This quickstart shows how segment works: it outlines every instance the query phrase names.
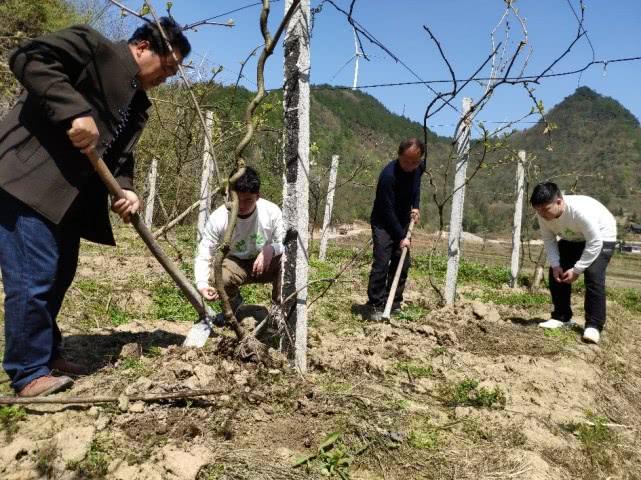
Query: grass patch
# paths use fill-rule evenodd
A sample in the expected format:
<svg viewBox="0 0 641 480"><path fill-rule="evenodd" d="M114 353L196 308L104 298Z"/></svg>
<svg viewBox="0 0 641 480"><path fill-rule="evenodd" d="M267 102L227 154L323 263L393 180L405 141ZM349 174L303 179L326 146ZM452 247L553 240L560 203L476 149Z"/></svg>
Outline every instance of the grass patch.
<svg viewBox="0 0 641 480"><path fill-rule="evenodd" d="M272 284L249 284L241 287L241 294L244 304L259 305L269 305L271 301Z"/></svg>
<svg viewBox="0 0 641 480"><path fill-rule="evenodd" d="M441 442L440 441L439 430L432 425L429 421L424 421L416 425L410 432L408 436L408 445L413 448L421 450L435 450L439 448Z"/></svg>
<svg viewBox="0 0 641 480"><path fill-rule="evenodd" d="M400 320L412 322L416 322L422 319L428 314L428 310L420 305L410 304L405 307L398 313L397 318Z"/></svg>
<svg viewBox="0 0 641 480"><path fill-rule="evenodd" d="M193 322L196 314L194 309L187 299L175 285L162 281L155 284L152 289L153 314L155 319L174 321L186 321Z"/></svg>
<svg viewBox="0 0 641 480"><path fill-rule="evenodd" d="M588 411L586 416L588 422L572 423L565 424L560 427L566 431L571 432L577 439L581 443L584 453L588 458L592 465L608 471L612 471L617 461L617 453L614 449L618 442L618 435L606 425L609 421L606 417L593 414L594 413Z"/></svg>
<svg viewBox="0 0 641 480"><path fill-rule="evenodd" d="M24 408L16 405L11 406L0 406L0 430L4 431L8 441L10 441L19 428L18 423L26 418L27 414Z"/></svg>
<svg viewBox="0 0 641 480"><path fill-rule="evenodd" d="M526 443L527 438L518 425L514 425L500 426L487 421L484 421L477 417L465 417L462 427L462 430L473 442L478 443L489 442L487 443L499 444L506 447L511 448L522 446Z"/></svg>
<svg viewBox="0 0 641 480"><path fill-rule="evenodd" d="M130 379L134 379L142 377L147 375L150 373L150 369L139 359L133 358L127 358L121 361L120 367L122 370L124 375Z"/></svg>
<svg viewBox="0 0 641 480"><path fill-rule="evenodd" d="M500 387L496 385L492 390L485 387L479 387L479 381L467 378L457 383L449 383L441 387L440 393L446 405L451 407L464 406L470 406L480 408L504 408L506 403L506 398L504 393Z"/></svg>
<svg viewBox="0 0 641 480"><path fill-rule="evenodd" d="M497 305L521 306L525 307L532 306L546 305L550 303L550 299L549 294L545 293L513 292L509 292L497 290L484 290L481 292L471 292L465 295L467 297L474 300L479 300L485 303L491 302Z"/></svg>
<svg viewBox="0 0 641 480"><path fill-rule="evenodd" d="M641 314L641 291L633 289L607 289L607 296L615 301L629 312L635 314Z"/></svg>
<svg viewBox="0 0 641 480"><path fill-rule="evenodd" d="M573 329L569 328L559 328L555 329L544 329L544 337L549 338L561 343L562 345L567 346L577 343L578 339L576 333Z"/></svg>
<svg viewBox="0 0 641 480"><path fill-rule="evenodd" d="M343 380L337 378L330 374L326 374L321 378L320 383L321 388L326 392L332 394L345 394L351 392L353 388L353 385Z"/></svg>
<svg viewBox="0 0 641 480"><path fill-rule="evenodd" d="M117 305L115 305L109 308L109 317L111 325L116 326L127 324L131 319L128 313Z"/></svg>
<svg viewBox="0 0 641 480"><path fill-rule="evenodd" d="M463 257L459 265L458 280L461 283L469 283L485 285L494 288L498 288L510 282L510 272L507 267L499 266L489 266L467 261ZM410 271L410 275L414 274L420 277L429 275L429 255L417 255L413 257L413 266ZM443 255L434 255L432 259L432 274L436 280L444 280L447 268L447 257Z"/></svg>
<svg viewBox="0 0 641 480"><path fill-rule="evenodd" d="M406 373L413 378L420 378L431 377L433 374L433 367L430 365L424 365L418 364L411 362L404 362L400 361L395 364L395 369L401 372Z"/></svg>

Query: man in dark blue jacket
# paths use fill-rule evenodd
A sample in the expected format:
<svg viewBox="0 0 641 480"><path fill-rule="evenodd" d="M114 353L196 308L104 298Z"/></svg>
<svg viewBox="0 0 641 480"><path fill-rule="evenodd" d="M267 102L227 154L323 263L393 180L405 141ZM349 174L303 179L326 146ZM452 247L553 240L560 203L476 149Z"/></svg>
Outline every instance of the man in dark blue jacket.
<svg viewBox="0 0 641 480"><path fill-rule="evenodd" d="M405 238L411 218L419 222L420 190L421 176L424 170L422 159L425 153L425 144L417 138L408 138L399 145L398 158L387 164L379 176L374 204L370 220L373 240L373 261L368 283L368 306L370 310L370 320L380 321L400 258L402 249L410 246L410 241ZM410 264L409 251L402 269L391 312L399 311L403 298L403 292Z"/></svg>

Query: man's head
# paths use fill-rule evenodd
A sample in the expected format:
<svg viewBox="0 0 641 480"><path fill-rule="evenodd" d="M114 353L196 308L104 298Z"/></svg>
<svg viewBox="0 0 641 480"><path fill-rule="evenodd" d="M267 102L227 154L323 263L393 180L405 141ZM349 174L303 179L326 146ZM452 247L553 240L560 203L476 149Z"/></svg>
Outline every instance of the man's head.
<svg viewBox="0 0 641 480"><path fill-rule="evenodd" d="M139 68L138 78L143 90L148 90L165 82L167 78L176 74L178 70L178 65L192 50L189 42L183 33L180 26L172 19L168 17L161 17L159 21L176 56L178 63L173 57L166 44L156 23L146 23L138 28L128 41L130 49Z"/></svg>
<svg viewBox="0 0 641 480"><path fill-rule="evenodd" d="M398 159L401 169L405 172L409 173L414 171L420 166L425 150L425 144L417 138L411 137L401 142L398 149Z"/></svg>
<svg viewBox="0 0 641 480"><path fill-rule="evenodd" d="M532 193L530 200L531 205L536 211L538 215L547 220L551 220L560 217L564 210L564 200L561 192L556 184L552 182L545 182L537 184Z"/></svg>
<svg viewBox="0 0 641 480"><path fill-rule="evenodd" d="M243 175L236 181L234 190L237 192L239 199L239 215L245 216L251 214L254 210L258 199L260 195L260 179L257 172L251 167L246 167Z"/></svg>

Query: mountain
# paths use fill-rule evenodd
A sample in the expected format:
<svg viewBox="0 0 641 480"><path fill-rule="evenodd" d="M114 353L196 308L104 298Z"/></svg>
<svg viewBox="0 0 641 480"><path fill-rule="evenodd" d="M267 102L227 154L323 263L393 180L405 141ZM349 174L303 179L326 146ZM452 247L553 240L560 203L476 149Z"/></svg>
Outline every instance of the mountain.
<svg viewBox="0 0 641 480"><path fill-rule="evenodd" d="M635 116L614 99L601 95L587 87L581 87L545 114L548 123L552 128L549 136L545 132L546 125L542 121L529 129L509 135L505 142L514 150L524 149L531 163L529 168L528 179L530 190L538 182L548 180L555 181L565 192L589 195L598 199L623 221L635 221L641 217L641 127ZM509 231L500 225L509 225L512 209L515 166L511 162L509 165L481 175L470 189L473 208L466 212L468 227L486 228L492 231Z"/></svg>

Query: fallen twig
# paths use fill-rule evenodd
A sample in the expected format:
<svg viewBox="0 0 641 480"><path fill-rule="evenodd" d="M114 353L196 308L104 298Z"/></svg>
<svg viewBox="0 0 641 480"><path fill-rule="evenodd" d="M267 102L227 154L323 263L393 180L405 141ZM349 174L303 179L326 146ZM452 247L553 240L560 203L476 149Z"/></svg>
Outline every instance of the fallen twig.
<svg viewBox="0 0 641 480"><path fill-rule="evenodd" d="M86 404L109 403L117 403L123 400L134 401L153 402L161 400L171 400L194 397L203 396L215 395L228 393L227 390L219 389L209 389L205 390L189 390L180 392L126 396L106 396L84 397L34 397L30 398L20 397L0 397L0 405L27 404Z"/></svg>

